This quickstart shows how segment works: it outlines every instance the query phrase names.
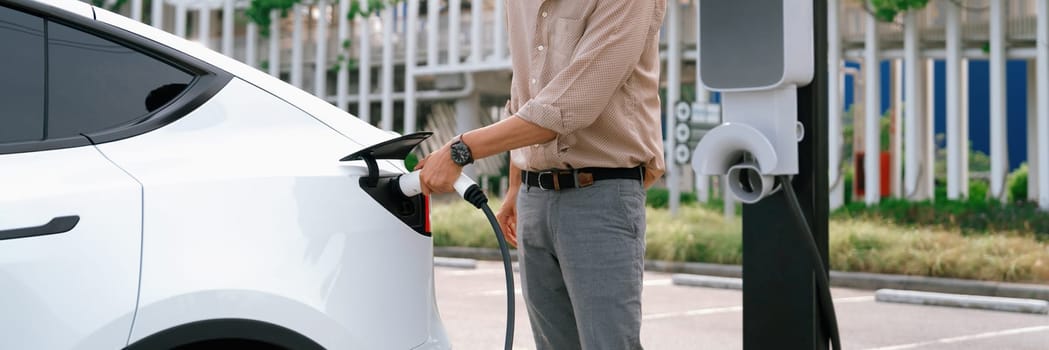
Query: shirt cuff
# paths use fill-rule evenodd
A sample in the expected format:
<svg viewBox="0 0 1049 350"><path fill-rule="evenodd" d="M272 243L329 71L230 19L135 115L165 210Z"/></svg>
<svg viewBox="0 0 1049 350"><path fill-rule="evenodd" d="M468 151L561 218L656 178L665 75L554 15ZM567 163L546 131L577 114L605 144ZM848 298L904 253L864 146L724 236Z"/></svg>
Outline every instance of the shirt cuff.
<svg viewBox="0 0 1049 350"><path fill-rule="evenodd" d="M567 134L568 132L560 110L552 105L538 103L533 100L528 102L517 111L516 115L523 119L539 126L550 130L562 135Z"/></svg>
<svg viewBox="0 0 1049 350"><path fill-rule="evenodd" d="M500 121L508 118L514 115L514 113L511 107L511 102L513 102L509 99L508 99L500 114L499 119Z"/></svg>

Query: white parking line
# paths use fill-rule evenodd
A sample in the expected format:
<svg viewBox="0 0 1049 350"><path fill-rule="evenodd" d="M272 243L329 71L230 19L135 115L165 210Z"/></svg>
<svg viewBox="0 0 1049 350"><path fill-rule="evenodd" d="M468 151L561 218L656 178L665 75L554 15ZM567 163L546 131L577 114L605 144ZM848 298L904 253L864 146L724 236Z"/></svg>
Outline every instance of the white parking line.
<svg viewBox="0 0 1049 350"><path fill-rule="evenodd" d="M444 275L455 276L468 276L473 275L496 274L503 274L505 270L501 268L497 269L485 269L463 270L458 269L446 268L447 270L442 269L440 273Z"/></svg>
<svg viewBox="0 0 1049 350"><path fill-rule="evenodd" d="M497 289L468 293L467 296L502 296L506 295L506 291L504 287L504 289ZM668 279L654 279L650 280L645 280L643 283L644 286L663 286L672 285L672 280ZM520 295L523 291L519 288L515 288L515 294ZM456 271L459 272L477 272L475 271Z"/></svg>
<svg viewBox="0 0 1049 350"><path fill-rule="evenodd" d="M974 340L990 338L1003 336L1045 331L1049 330L1049 326L1037 326L1033 327L1019 328L999 331L976 334L964 336L945 338L929 341L898 345L886 347L872 348L867 350L895 350L912 349L930 345L944 344L948 344Z"/></svg>
<svg viewBox="0 0 1049 350"><path fill-rule="evenodd" d="M695 316L715 314L724 313L739 312L743 310L743 306L731 306L729 307L724 307L697 309L684 311L649 314L643 316L643 320L654 320L670 318ZM874 302L874 296L860 296L858 297L850 297L834 299L834 304L865 302Z"/></svg>
<svg viewBox="0 0 1049 350"><path fill-rule="evenodd" d="M872 294L867 296L846 297L834 299L834 303L849 303L868 302L876 300Z"/></svg>
<svg viewBox="0 0 1049 350"><path fill-rule="evenodd" d="M671 279L652 279L650 280L646 280L643 282L643 286L668 286L673 284Z"/></svg>
<svg viewBox="0 0 1049 350"><path fill-rule="evenodd" d="M646 315L643 316L643 320L654 320L679 317L683 317L705 315L723 313L739 312L743 310L743 306L730 306L732 307L709 308L691 310L680 312L659 313Z"/></svg>
<svg viewBox="0 0 1049 350"><path fill-rule="evenodd" d="M466 295L470 296L506 296L506 289L499 289L497 290L489 290L487 291L473 292ZM523 290L519 288L515 288L515 295L521 295Z"/></svg>

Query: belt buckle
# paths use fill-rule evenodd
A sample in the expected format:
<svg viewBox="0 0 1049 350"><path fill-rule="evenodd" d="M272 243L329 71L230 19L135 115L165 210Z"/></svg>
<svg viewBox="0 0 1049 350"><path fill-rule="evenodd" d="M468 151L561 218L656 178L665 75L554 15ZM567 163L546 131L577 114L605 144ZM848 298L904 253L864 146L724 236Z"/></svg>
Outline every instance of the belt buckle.
<svg viewBox="0 0 1049 350"><path fill-rule="evenodd" d="M585 188L593 185L594 181L594 177L592 173L588 172L576 172L573 177L575 181L575 186L578 188Z"/></svg>
<svg viewBox="0 0 1049 350"><path fill-rule="evenodd" d="M539 188L543 190L551 190L560 191L559 179L558 177L561 171L557 169L551 169L553 170L539 171L537 177L537 183ZM553 188L547 188L543 186L542 179L542 175L550 175L553 183Z"/></svg>

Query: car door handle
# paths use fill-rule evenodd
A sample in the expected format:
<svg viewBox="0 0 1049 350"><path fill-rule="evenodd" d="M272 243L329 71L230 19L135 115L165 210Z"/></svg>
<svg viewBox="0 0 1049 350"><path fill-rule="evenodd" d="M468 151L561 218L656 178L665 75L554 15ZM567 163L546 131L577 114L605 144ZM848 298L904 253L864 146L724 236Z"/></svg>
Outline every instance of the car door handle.
<svg viewBox="0 0 1049 350"><path fill-rule="evenodd" d="M40 226L19 228L4 230L0 230L0 240L14 239L38 236L56 234L67 232L73 229L79 222L81 218L77 215L56 217L45 224Z"/></svg>

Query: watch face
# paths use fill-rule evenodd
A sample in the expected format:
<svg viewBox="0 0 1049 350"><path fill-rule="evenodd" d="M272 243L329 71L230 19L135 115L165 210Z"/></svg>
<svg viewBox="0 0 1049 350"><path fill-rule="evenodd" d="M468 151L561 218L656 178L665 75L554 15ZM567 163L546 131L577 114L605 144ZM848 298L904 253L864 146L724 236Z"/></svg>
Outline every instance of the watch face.
<svg viewBox="0 0 1049 350"><path fill-rule="evenodd" d="M472 159L470 152L466 145L460 142L452 144L451 151L451 155L453 162L459 165L466 165L470 163Z"/></svg>

